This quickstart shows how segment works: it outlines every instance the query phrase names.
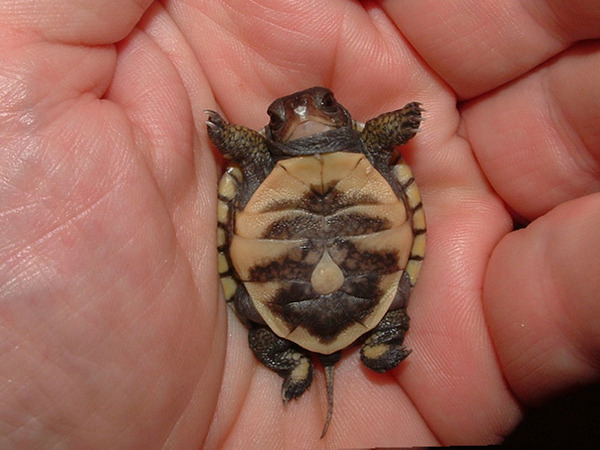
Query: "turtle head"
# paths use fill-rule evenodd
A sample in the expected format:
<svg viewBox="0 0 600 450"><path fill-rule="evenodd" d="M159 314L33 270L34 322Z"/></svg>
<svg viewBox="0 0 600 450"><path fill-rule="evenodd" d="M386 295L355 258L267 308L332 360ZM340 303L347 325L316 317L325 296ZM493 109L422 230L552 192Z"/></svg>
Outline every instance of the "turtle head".
<svg viewBox="0 0 600 450"><path fill-rule="evenodd" d="M352 120L346 109L339 104L330 90L322 87L313 87L275 100L269 107L267 112L271 120L265 130L267 137L273 141L283 143L319 134L330 130L352 126Z"/></svg>

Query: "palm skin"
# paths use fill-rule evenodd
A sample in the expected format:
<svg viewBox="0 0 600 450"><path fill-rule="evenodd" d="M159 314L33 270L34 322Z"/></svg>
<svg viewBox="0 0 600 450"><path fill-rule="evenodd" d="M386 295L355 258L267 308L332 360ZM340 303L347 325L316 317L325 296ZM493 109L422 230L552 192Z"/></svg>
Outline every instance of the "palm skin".
<svg viewBox="0 0 600 450"><path fill-rule="evenodd" d="M560 2L494 2L484 6L441 2L260 1L89 2L88 8L71 2L10 0L1 14L4 48L0 54L2 162L0 166L1 276L0 302L1 446L47 445L193 448L249 445L280 447L347 447L499 442L521 418L521 409L577 384L597 380L600 366L599 293L600 161L600 91L596 76L600 67L598 2L572 2L566 11ZM314 85L329 86L358 121L418 100L427 110L421 133L404 149L421 189L429 227L427 257L409 308L413 321L406 343L414 352L398 369L384 375L362 368L355 348L346 352L336 371L335 413L326 439L318 440L326 409L322 372L310 391L284 408L280 396L280 378L255 362L247 346L245 329L223 304L215 264L216 182L223 164L206 138L203 109L219 109L230 121L258 129L266 123L265 108L274 98ZM513 232L513 218L529 225Z"/></svg>

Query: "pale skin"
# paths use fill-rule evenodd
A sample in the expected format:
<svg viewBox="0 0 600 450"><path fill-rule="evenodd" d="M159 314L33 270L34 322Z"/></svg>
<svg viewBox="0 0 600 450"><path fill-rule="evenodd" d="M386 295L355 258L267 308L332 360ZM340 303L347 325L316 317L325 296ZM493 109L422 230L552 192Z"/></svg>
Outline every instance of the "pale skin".
<svg viewBox="0 0 600 450"><path fill-rule="evenodd" d="M0 159L0 447L43 446L177 448L261 446L358 447L496 443L518 423L524 410L575 385L598 380L600 372L600 193L600 30L599 1L458 2L424 1L353 2L349 1L124 1L5 0L0 17ZM327 437L318 441L326 410L323 374L318 369L312 389L285 408L280 399L280 378L256 362L247 346L246 331L222 301L216 269L216 183L224 163L207 141L204 109L218 110L233 122L260 129L267 121L266 108L273 99L315 85L328 86L359 121L419 100L426 110L422 131L403 150L419 182L429 226L427 257L408 310L413 320L405 344L414 351L396 370L378 375L361 367L356 349L348 350L336 368L335 412ZM513 232L513 218L529 226Z"/></svg>

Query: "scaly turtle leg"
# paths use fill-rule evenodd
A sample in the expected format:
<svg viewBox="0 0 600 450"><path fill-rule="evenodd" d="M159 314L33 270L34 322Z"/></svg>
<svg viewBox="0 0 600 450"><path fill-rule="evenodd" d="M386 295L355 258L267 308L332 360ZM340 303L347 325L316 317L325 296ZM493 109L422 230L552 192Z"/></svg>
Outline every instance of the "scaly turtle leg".
<svg viewBox="0 0 600 450"><path fill-rule="evenodd" d="M385 113L366 122L361 134L368 155L372 156L375 160L381 163L387 164L392 153L395 147L406 143L416 134L422 120L422 114L423 110L420 103L416 102L412 102L400 109L392 112Z"/></svg>
<svg viewBox="0 0 600 450"><path fill-rule="evenodd" d="M406 331L408 330L410 320L404 307L388 312L381 321L367 336L367 338L361 349L361 359L364 365L373 371L381 373L394 368L412 352L402 345Z"/></svg>
<svg viewBox="0 0 600 450"><path fill-rule="evenodd" d="M279 337L266 327L253 326L249 331L249 345L258 360L268 368L274 371L284 379L282 387L282 396L285 404L290 400L298 397L311 386L313 375L313 365L307 351L302 349L298 346L290 341Z"/></svg>
<svg viewBox="0 0 600 450"><path fill-rule="evenodd" d="M225 158L234 160L241 168L243 175L243 187L239 189L239 193L242 197L238 199L242 207L260 184L268 175L274 167L274 161L268 149L265 137L256 131L243 126L227 123L216 111L205 110L209 117L206 122L209 137L213 144Z"/></svg>

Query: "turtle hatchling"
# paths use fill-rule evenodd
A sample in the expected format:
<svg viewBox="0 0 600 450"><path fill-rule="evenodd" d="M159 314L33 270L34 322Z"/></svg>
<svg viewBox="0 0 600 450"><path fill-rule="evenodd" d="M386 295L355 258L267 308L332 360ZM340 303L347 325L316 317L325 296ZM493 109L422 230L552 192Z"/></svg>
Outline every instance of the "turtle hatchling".
<svg viewBox="0 0 600 450"><path fill-rule="evenodd" d="M325 372L328 406L322 438L327 431L333 411L333 371L343 349L353 345L361 345L360 356L364 365L375 372L385 372L395 367L411 353L402 343L410 323L406 310L409 296L417 278L424 254L426 227L422 203L412 173L397 148L415 136L422 119L422 108L419 102L409 103L401 109L383 114L362 124L354 120L329 89L314 87L275 100L268 108L269 123L260 131L228 123L216 112L208 111L208 134L213 144L230 163L218 185L218 266L226 299L249 329L249 346L258 360L283 378L282 394L284 403L301 395L311 384L313 376L312 354L316 354Z"/></svg>

